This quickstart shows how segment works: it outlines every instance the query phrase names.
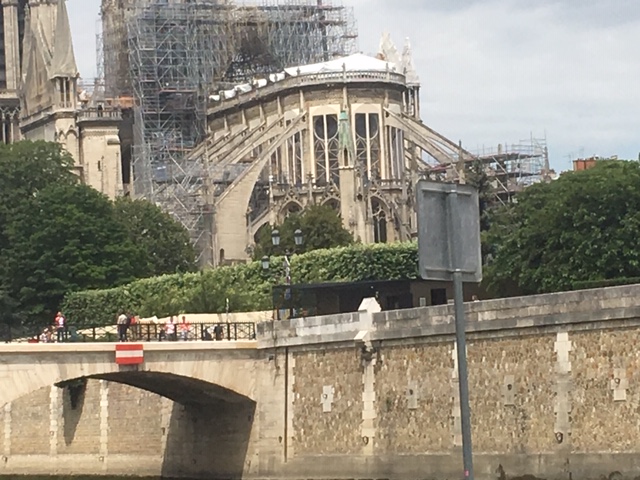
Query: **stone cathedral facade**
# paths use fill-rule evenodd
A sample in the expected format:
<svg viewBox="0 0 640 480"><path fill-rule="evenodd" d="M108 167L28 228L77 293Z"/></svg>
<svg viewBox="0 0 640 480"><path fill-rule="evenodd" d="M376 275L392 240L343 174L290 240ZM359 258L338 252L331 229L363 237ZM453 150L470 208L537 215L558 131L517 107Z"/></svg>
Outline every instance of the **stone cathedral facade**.
<svg viewBox="0 0 640 480"><path fill-rule="evenodd" d="M420 121L419 83L408 52L399 55L384 36L380 53L376 58L359 54L319 64L286 69L281 75L214 95L208 112L210 137L206 146L200 146L193 155L205 158L218 190L213 203L213 250L218 256L213 263L218 264L246 260L250 254L259 230L267 224L280 224L289 213L301 211L310 205L329 205L340 213L344 226L362 243L404 241L415 237L416 223L413 187L420 176L429 175L454 180L459 178L458 160L467 161L470 154Z"/></svg>
<svg viewBox="0 0 640 480"><path fill-rule="evenodd" d="M65 0L2 0L0 24L3 31L0 37L0 104L1 138L3 143L12 143L21 139L54 141L63 145L75 160L75 170L82 182L113 198L122 193L122 175L120 163L120 145L118 130L121 121L119 111L96 104L78 91L79 75L75 59Z"/></svg>

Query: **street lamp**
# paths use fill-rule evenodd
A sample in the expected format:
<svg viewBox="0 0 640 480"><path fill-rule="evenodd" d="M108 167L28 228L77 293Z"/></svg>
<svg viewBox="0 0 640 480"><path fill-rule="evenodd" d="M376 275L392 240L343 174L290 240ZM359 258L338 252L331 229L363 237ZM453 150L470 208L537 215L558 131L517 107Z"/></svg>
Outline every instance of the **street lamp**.
<svg viewBox="0 0 640 480"><path fill-rule="evenodd" d="M261 264L264 271L268 270L270 266L270 261L268 256L263 256L261 260Z"/></svg>
<svg viewBox="0 0 640 480"><path fill-rule="evenodd" d="M291 275L290 260L291 252L287 248L284 253L283 266L285 277L285 285L291 285ZM303 232L299 229L294 230L294 243L297 248L303 244ZM279 247L281 238L280 233L276 228L271 234L272 243L274 247ZM267 256L263 256L261 260L261 264L264 271L268 271L270 267L270 258ZM291 289L287 288L285 295L286 300L290 300L291 296Z"/></svg>
<svg viewBox="0 0 640 480"><path fill-rule="evenodd" d="M273 230L271 235L272 243L274 246L278 247L280 243L280 237L279 232L276 228L276 230Z"/></svg>

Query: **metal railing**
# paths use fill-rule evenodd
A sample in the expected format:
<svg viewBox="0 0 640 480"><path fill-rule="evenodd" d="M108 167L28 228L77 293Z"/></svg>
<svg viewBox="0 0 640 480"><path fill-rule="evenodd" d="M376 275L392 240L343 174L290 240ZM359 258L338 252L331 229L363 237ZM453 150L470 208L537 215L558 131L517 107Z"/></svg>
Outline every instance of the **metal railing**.
<svg viewBox="0 0 640 480"><path fill-rule="evenodd" d="M165 324L134 324L127 327L124 337L129 342L193 341L233 341L256 340L256 328L254 322L220 322L222 323L174 324L173 332L168 332ZM121 333L116 325L77 327L72 325L65 328L60 334L60 342L58 338L58 333L54 328L39 333L31 329L22 327L10 328L3 324L0 328L0 341L7 343L62 343L85 342L116 342L121 341Z"/></svg>
<svg viewBox="0 0 640 480"><path fill-rule="evenodd" d="M121 114L120 110L111 107L103 109L97 108L90 108L82 109L77 112L78 120L91 120L110 119L114 119L118 120L121 119Z"/></svg>

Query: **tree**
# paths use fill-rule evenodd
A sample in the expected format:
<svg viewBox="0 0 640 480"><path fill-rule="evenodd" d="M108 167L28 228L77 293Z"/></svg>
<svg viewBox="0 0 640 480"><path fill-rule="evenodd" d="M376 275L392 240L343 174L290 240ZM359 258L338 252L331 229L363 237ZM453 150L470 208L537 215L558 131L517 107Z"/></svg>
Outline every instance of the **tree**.
<svg viewBox="0 0 640 480"><path fill-rule="evenodd" d="M509 291L509 285L516 285L518 293L531 294L569 289L578 281L602 280L640 276L640 251L637 247L637 239L640 234L640 163L625 161L600 161L593 169L565 173L552 183L533 185L518 195L516 203L504 207L494 215L487 239L492 248L493 259L487 267L485 276L488 287L494 294L503 295Z"/></svg>
<svg viewBox="0 0 640 480"><path fill-rule="evenodd" d="M36 192L14 209L6 230L9 246L0 253L0 261L11 296L19 305L22 324L43 324L51 319L65 293L85 289L104 288L125 283L135 279L137 270L145 267L144 247L133 243L116 217L112 202L105 196L88 186L67 184L47 186Z"/></svg>
<svg viewBox="0 0 640 480"><path fill-rule="evenodd" d="M329 248L349 245L353 243L353 238L350 232L343 227L341 218L337 212L329 206L323 205L313 205L305 209L302 213L289 215L282 224L274 227L267 225L260 230L254 252L254 258L259 259L265 255L281 254L286 250L297 253L302 253L318 249ZM281 242L277 248L272 245L271 234L275 228L279 231ZM298 229L302 230L303 237L303 245L295 246L294 233Z"/></svg>
<svg viewBox="0 0 640 480"><path fill-rule="evenodd" d="M8 230L17 209L43 189L51 185L72 185L77 183L78 177L72 173L73 159L59 144L41 141L34 142L28 141L23 141L12 144L0 144L0 323L13 324L18 323L21 317L19 302L12 295L14 280L8 274L3 262L10 244L8 236Z"/></svg>
<svg viewBox="0 0 640 480"><path fill-rule="evenodd" d="M0 144L0 250L8 245L4 231L11 211L25 200L47 186L54 184L72 184L77 183L77 178L71 171L73 160L68 153L64 151L59 144L41 141L35 142L24 141L11 144Z"/></svg>
<svg viewBox="0 0 640 480"><path fill-rule="evenodd" d="M138 272L138 276L154 276L169 273L189 272L195 270L195 251L185 228L154 204L145 200L132 200L126 196L116 200L115 205L116 218L124 227L130 240L142 247L145 253L146 267L143 271Z"/></svg>

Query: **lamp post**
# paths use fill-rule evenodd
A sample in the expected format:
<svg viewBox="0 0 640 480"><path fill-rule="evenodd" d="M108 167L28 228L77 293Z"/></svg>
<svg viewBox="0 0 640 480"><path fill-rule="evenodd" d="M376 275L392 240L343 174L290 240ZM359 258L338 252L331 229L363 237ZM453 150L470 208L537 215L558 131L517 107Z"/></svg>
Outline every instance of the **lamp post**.
<svg viewBox="0 0 640 480"><path fill-rule="evenodd" d="M290 258L292 254L289 249L285 249L283 263L283 268L285 276L285 285L291 285L291 275ZM294 243L297 248L303 244L303 234L300 229L296 229L294 233ZM277 250L280 245L280 233L277 229L272 231L271 237L272 241L272 244ZM264 271L268 271L270 267L270 257L265 255L261 260L261 264ZM287 288L285 292L285 299L290 301L291 295L291 289ZM290 308L290 317L292 312L292 308Z"/></svg>

